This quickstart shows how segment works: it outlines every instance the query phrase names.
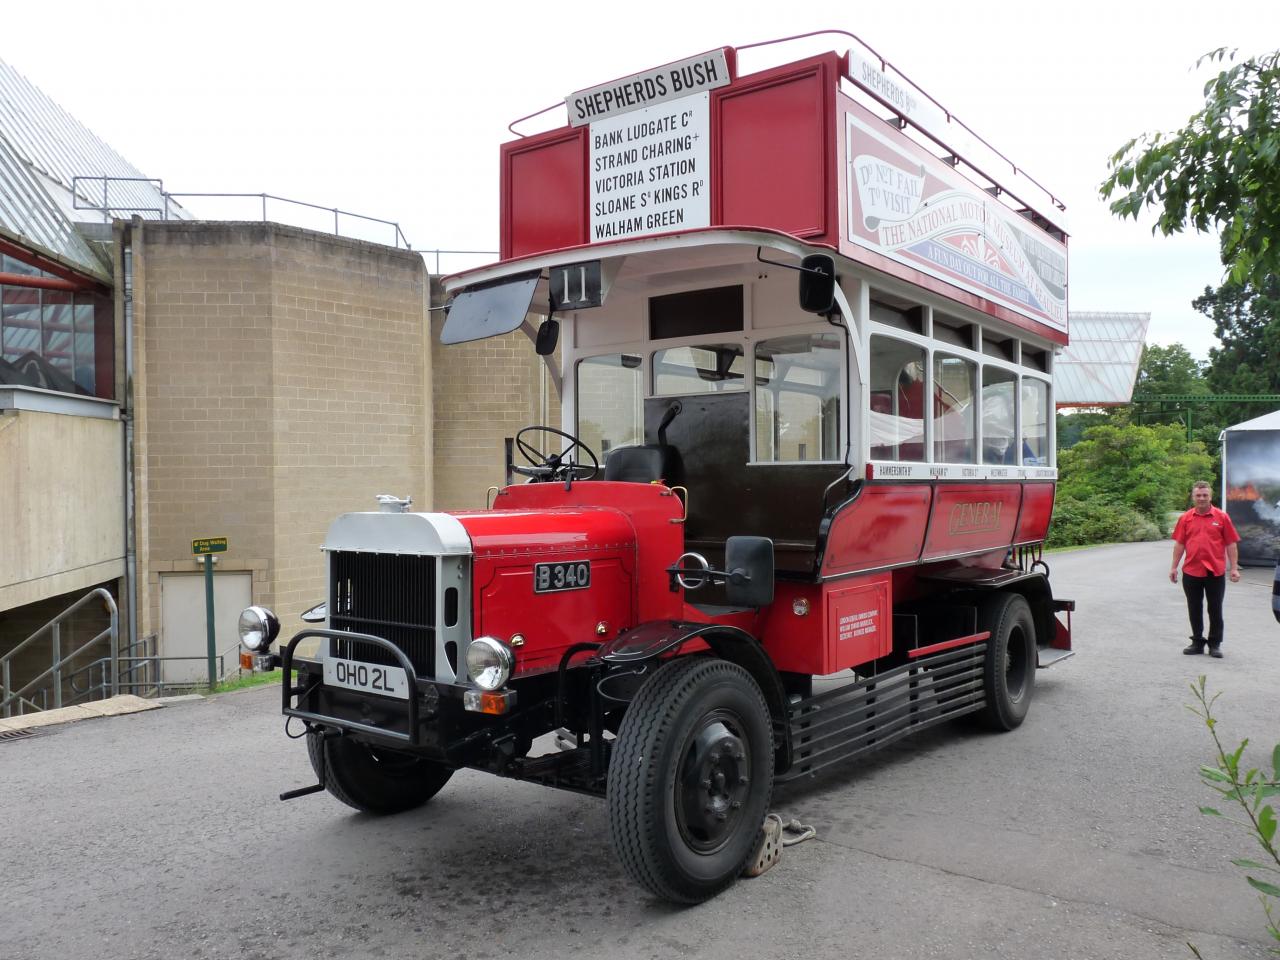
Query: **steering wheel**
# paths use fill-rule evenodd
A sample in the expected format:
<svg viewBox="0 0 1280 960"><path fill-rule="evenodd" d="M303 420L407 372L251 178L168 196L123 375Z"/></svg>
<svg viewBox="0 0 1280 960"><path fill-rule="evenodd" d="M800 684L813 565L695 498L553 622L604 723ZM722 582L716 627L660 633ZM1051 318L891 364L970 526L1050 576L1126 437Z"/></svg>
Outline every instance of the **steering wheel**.
<svg viewBox="0 0 1280 960"><path fill-rule="evenodd" d="M515 445L530 466L512 464L512 470L535 481L586 480L594 478L599 471L599 460L593 451L577 438L563 431L546 426L536 425L523 428L515 435ZM529 433L545 433L559 437L568 442L568 446L559 454L543 455L530 443L523 438ZM570 455L576 449L580 449L590 460L590 464L575 462Z"/></svg>

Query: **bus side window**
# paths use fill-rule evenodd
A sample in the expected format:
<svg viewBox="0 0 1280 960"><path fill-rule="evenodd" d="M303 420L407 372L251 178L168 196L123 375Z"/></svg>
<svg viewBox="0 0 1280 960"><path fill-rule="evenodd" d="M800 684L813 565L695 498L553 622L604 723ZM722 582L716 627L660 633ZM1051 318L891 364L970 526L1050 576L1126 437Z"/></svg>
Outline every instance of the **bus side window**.
<svg viewBox="0 0 1280 960"><path fill-rule="evenodd" d="M842 376L842 341L835 333L794 335L762 341L755 345L755 380L756 460L780 462L833 461L842 459L844 452L840 447Z"/></svg>
<svg viewBox="0 0 1280 960"><path fill-rule="evenodd" d="M972 361L937 352L934 356L934 460L939 462L962 463L975 463L976 422L974 396L974 384L976 365Z"/></svg>
<svg viewBox="0 0 1280 960"><path fill-rule="evenodd" d="M643 444L643 386L641 374L641 357L622 353L585 358L577 364L577 436L602 458L613 447Z"/></svg>
<svg viewBox="0 0 1280 960"><path fill-rule="evenodd" d="M1028 466L1050 466L1049 407L1049 386L1047 382L1031 377L1023 377L1022 382L1023 427L1022 464Z"/></svg>
<svg viewBox="0 0 1280 960"><path fill-rule="evenodd" d="M870 459L877 460L923 462L925 458L924 433L924 389L926 356L923 348L891 337L876 335L871 338L870 364L871 388L869 407L870 433Z"/></svg>
<svg viewBox="0 0 1280 960"><path fill-rule="evenodd" d="M1014 372L990 365L984 365L982 373L982 399L983 450L982 463L987 464L1014 465L1018 462L1016 427L1017 376Z"/></svg>

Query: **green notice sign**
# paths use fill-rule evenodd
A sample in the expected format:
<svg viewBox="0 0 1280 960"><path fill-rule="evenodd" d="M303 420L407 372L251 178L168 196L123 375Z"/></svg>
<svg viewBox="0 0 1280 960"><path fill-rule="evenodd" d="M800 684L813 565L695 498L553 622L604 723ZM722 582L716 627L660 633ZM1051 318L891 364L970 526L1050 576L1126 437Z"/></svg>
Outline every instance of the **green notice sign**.
<svg viewBox="0 0 1280 960"><path fill-rule="evenodd" d="M216 553L226 552L228 548L228 539L225 537L212 537L208 538L192 539L192 551L193 555L204 555Z"/></svg>

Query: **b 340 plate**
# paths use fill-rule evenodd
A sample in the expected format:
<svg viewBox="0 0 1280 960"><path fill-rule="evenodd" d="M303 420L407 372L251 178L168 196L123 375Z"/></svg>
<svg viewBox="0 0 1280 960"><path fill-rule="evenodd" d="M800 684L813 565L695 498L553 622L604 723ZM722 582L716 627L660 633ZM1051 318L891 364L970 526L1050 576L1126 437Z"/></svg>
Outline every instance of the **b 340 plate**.
<svg viewBox="0 0 1280 960"><path fill-rule="evenodd" d="M590 560L569 562L540 563L534 564L534 593L556 592L588 588L590 584L591 566Z"/></svg>

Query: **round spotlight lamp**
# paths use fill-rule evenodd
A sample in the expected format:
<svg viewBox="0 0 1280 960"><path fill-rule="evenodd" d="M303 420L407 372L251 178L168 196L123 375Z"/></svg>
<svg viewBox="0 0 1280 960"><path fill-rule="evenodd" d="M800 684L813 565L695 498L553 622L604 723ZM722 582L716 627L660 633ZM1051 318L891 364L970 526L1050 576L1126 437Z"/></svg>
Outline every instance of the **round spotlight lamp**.
<svg viewBox="0 0 1280 960"><path fill-rule="evenodd" d="M256 653L265 653L278 634L280 626L278 619L268 608L255 605L247 608L240 614L238 626L241 643L249 650Z"/></svg>
<svg viewBox="0 0 1280 960"><path fill-rule="evenodd" d="M486 635L473 639L467 649L466 660L468 674L472 682L482 689L492 691L503 687L509 678L514 664L514 655L509 647L498 639Z"/></svg>

